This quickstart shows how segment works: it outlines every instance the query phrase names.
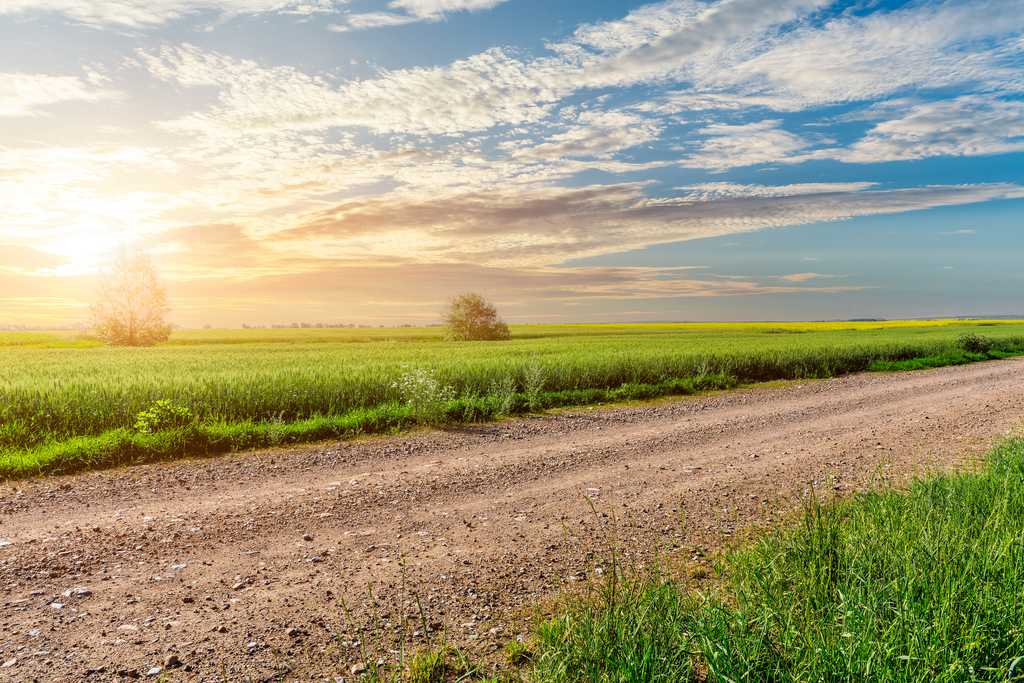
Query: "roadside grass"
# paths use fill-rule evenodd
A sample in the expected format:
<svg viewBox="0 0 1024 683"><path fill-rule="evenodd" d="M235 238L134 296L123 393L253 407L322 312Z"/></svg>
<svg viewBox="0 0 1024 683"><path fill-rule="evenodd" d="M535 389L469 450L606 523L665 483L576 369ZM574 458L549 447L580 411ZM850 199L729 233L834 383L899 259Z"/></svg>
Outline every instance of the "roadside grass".
<svg viewBox="0 0 1024 683"><path fill-rule="evenodd" d="M1005 442L990 454L985 468L975 472L936 475L913 482L907 491L875 491L824 505L810 496L798 523L779 529L723 556L710 587L700 592L661 575L625 579L621 572L611 572L594 595L570 603L535 629L529 664L519 672L524 680L547 683L634 681L1024 681L1024 439Z"/></svg>
<svg viewBox="0 0 1024 683"><path fill-rule="evenodd" d="M762 382L823 378L867 370L902 370L970 362L1024 353L1024 324L1018 321L894 321L890 322L514 326L511 342L445 343L438 328L202 331L177 333L167 345L152 349L100 348L86 338L35 333L0 333L0 480L193 456L202 457L249 449L393 432L424 423L437 426L481 421L557 408L685 395ZM166 411L189 418L183 424L154 422L150 417ZM966 338L984 347L984 353L966 352L957 342Z"/></svg>
<svg viewBox="0 0 1024 683"><path fill-rule="evenodd" d="M1016 348L1012 347L1005 350L993 350L982 353L975 353L963 351L953 351L941 354L917 357L900 360L882 360L876 361L869 366L868 370L875 372L886 372L909 371L968 364L990 360L1004 359L1024 355L1024 348Z"/></svg>
<svg viewBox="0 0 1024 683"><path fill-rule="evenodd" d="M350 439L360 436L395 433L424 422L409 405L393 402L375 408L359 409L338 416L320 416L292 422L274 421L264 422L198 423L152 432L123 428L92 436L83 436L49 443L30 449L0 453L0 480L21 478L43 474L66 474L93 469L192 457L198 458L261 448L275 447L333 439ZM629 383L613 389L592 389L543 392L535 397L516 392L508 399L490 395L466 397L445 401L439 408L437 419L439 425L487 421L544 409L684 395L733 388L737 382L727 375L706 375L698 377L668 380L657 384Z"/></svg>

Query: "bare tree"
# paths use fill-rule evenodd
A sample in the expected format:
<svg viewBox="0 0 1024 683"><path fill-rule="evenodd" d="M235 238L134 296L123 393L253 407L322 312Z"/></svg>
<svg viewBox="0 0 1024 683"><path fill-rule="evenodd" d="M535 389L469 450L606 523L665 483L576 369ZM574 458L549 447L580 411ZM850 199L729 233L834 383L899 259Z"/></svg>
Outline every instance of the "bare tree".
<svg viewBox="0 0 1024 683"><path fill-rule="evenodd" d="M171 332L171 325L166 322L166 316L169 310L166 291L161 284L151 259L142 252L125 250L118 255L110 271L102 274L97 302L92 308L92 318L94 331L97 337L110 344L118 346L149 346L168 339Z"/></svg>
<svg viewBox="0 0 1024 683"><path fill-rule="evenodd" d="M509 327L499 318L495 307L478 294L466 293L458 296L451 302L446 317L449 338L458 341L483 340L504 340L510 337Z"/></svg>

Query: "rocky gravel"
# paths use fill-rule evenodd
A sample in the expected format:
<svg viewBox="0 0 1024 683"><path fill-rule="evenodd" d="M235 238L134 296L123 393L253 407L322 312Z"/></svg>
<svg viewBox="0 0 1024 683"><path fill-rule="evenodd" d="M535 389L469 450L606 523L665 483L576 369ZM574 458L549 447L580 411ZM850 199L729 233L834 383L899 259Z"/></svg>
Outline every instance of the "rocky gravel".
<svg viewBox="0 0 1024 683"><path fill-rule="evenodd" d="M621 408L578 410L481 426L154 465L0 485L0 680L349 680L377 658L392 662L400 649L443 638L485 656L528 629L528 614L546 598L605 572L612 542L630 564L667 554L699 560L743 530L789 512L808 489L839 494L928 471L969 463L1024 420L1024 360L1010 360L906 374L868 374Z"/></svg>

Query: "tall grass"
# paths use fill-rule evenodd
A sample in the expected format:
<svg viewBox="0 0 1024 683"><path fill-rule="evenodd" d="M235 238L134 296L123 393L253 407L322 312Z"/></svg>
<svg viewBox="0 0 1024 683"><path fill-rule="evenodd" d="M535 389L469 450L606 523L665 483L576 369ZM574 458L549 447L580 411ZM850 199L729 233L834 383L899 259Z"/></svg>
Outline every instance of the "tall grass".
<svg viewBox="0 0 1024 683"><path fill-rule="evenodd" d="M991 681L1024 680L1024 441L1015 439L994 450L982 472L936 476L915 482L908 491L882 491L860 495L846 502L825 505L809 500L799 525L782 529L725 556L720 568L720 583L705 593L692 592L676 582L651 577L628 581L608 581L596 598L578 601L538 629L531 679L538 681Z"/></svg>
<svg viewBox="0 0 1024 683"><path fill-rule="evenodd" d="M74 443L80 455L86 442L97 446L89 458L77 457L66 463L117 463L118 458L105 450L136 423L137 416L159 400L185 407L203 432L234 425L251 433L273 434L281 424L296 424L295 433L321 434L298 426L308 421L352 423L353 417L407 402L404 378L425 371L453 398L444 405L444 419L487 419L503 413L523 411L522 395L537 408L689 392L681 383L708 376L727 377L731 383L821 377L864 370L875 364L953 353L958 335L980 331L995 341L995 353L1024 349L1024 323L964 323L911 321L891 323L817 323L548 326L516 326L509 342L452 343L444 341L438 328L327 330L259 330L186 332L176 334L168 344L152 349L91 347L88 339L42 334L0 334L0 478L31 472L32 453L46 451L48 464L37 471L52 471L63 447ZM174 449L158 448L147 457L173 457ZM504 395L504 412L491 406L495 393ZM235 450L232 440L215 439L221 450ZM237 442L263 444L259 438L245 438Z"/></svg>

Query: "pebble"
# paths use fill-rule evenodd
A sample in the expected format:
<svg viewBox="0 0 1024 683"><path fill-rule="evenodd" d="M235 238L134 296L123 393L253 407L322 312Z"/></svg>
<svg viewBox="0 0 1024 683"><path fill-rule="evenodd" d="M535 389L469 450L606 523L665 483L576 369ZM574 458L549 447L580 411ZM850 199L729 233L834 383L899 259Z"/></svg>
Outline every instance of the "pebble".
<svg viewBox="0 0 1024 683"><path fill-rule="evenodd" d="M162 668L158 666L154 666L154 667L148 670L146 675L152 677L158 676L162 672Z"/></svg>
<svg viewBox="0 0 1024 683"><path fill-rule="evenodd" d="M63 597L88 597L92 595L92 591L88 587L79 586L67 590L63 592Z"/></svg>
<svg viewBox="0 0 1024 683"><path fill-rule="evenodd" d="M355 675L365 674L367 671L367 666L363 663L360 662L355 664L350 668L350 674Z"/></svg>
<svg viewBox="0 0 1024 683"><path fill-rule="evenodd" d="M17 664L17 658L12 658L0 664L0 668L5 669L13 667Z"/></svg>
<svg viewBox="0 0 1024 683"><path fill-rule="evenodd" d="M303 540L307 542L310 542L314 540L314 538L312 534L307 533L303 535Z"/></svg>
<svg viewBox="0 0 1024 683"><path fill-rule="evenodd" d="M172 654L167 656L164 662L164 667L168 669L178 668L182 664L178 655Z"/></svg>
<svg viewBox="0 0 1024 683"><path fill-rule="evenodd" d="M4 538L0 538L0 548L12 545L12 543L8 540Z"/></svg>

